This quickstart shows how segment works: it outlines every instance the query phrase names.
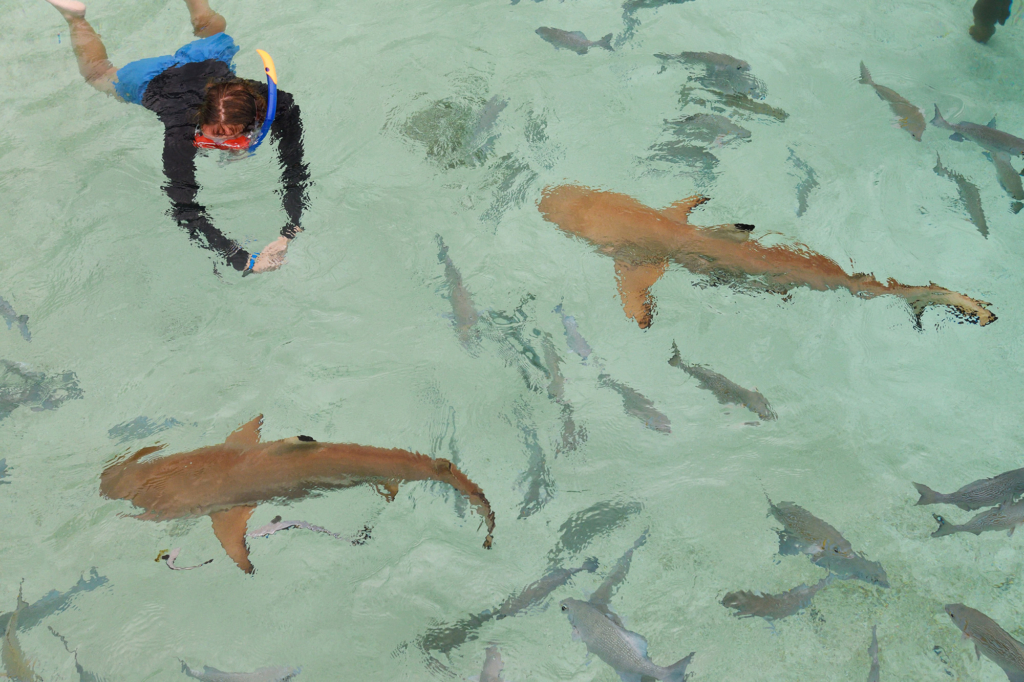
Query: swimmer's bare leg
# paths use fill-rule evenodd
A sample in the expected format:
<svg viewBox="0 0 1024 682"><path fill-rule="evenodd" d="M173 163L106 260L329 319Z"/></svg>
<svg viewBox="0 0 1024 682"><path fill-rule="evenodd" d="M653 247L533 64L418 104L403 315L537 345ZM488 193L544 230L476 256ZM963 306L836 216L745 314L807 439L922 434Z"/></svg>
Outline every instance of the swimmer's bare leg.
<svg viewBox="0 0 1024 682"><path fill-rule="evenodd" d="M73 0L46 0L59 11L68 23L71 42L77 60L80 73L88 84L107 94L115 95L115 86L117 68L112 65L100 37L85 19L85 4Z"/></svg>
<svg viewBox="0 0 1024 682"><path fill-rule="evenodd" d="M185 0L189 13L195 36L205 38L226 31L226 19L221 15L210 8L208 0Z"/></svg>

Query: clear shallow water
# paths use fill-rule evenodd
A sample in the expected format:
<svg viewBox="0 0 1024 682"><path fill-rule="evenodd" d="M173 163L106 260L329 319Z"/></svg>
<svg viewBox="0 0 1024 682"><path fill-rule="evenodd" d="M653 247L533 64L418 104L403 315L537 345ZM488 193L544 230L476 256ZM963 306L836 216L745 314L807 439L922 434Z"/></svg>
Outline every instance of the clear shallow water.
<svg viewBox="0 0 1024 682"><path fill-rule="evenodd" d="M84 396L43 412L20 407L0 423L9 484L0 485L0 603L12 610L21 578L27 601L68 589L93 567L109 581L18 636L43 679L76 679L73 661L43 624L66 636L85 667L109 679L182 679L176 657L226 670L301 664L303 679L432 679L415 642L429 627L491 608L544 573L561 525L572 514L602 502L638 503L643 509L563 562L598 556L600 572L580 575L550 598L585 597L645 527L651 534L612 604L664 665L696 650L692 679L846 679L867 677L870 625L877 623L885 678L999 680L1003 674L964 645L940 607L957 600L986 612L1018 637L1024 634L1019 540L1000 534L932 539L931 508L915 508L914 479L944 490L1021 465L1021 223L980 149L929 127L921 144L893 125L891 111L856 78L863 59L876 79L927 110L937 101L948 120L988 121L1021 135L1021 25L1002 27L986 48L968 39L969 8L946 3L690 3L639 12L634 36L613 53L556 51L533 32L539 25L584 31L591 40L623 29L619 3L518 3L218 5L239 45L238 73L258 75L257 46L274 54L282 84L302 106L314 186L304 228L281 272L243 280L212 263L165 215L159 122L148 112L112 101L81 84L60 18L43 3L20 1L0 8L7 32L1 44L0 210L6 227L0 294L29 319L32 343L0 326L0 356L53 375L73 371ZM410 449L452 458L484 489L497 515L494 550L484 552L476 522L442 488L408 484L390 505L366 487L256 510L251 529L280 513L350 534L370 522L375 537L361 548L297 530L250 542L258 574L247 579L226 559L205 518L167 523L133 522L131 505L98 497L98 473L112 456L162 440L173 453L213 444L260 412L267 440L296 435ZM930 309L919 334L900 301L796 290L792 301L695 286L698 278L674 268L653 288L660 304L654 326L644 333L621 314L611 260L562 235L535 210L541 187L565 181L620 191L656 208L699 191L712 196L695 223L750 222L766 241L800 241L846 265L909 283L936 283L991 302L1000 321L982 330ZM717 601L734 589L780 592L824 574L801 557L779 557L763 491L822 516L889 572L890 591L842 581L817 595L814 610L776 624L734 618ZM650 158L652 145L672 140L663 121L712 111L679 93L693 72L653 57L685 50L726 52L748 61L786 121L725 109L752 137L717 148L710 172ZM435 234L442 235L478 310L511 313L527 296L525 339L536 329L554 339L585 444L559 455L562 410L541 391L531 391L493 338L468 354L450 327ZM479 673L488 641L501 644L508 679L616 680L614 670L587 656L557 605L488 624L443 662L461 677ZM226 233L259 247L282 225L271 154L241 164L200 161L201 198ZM180 3L93 4L88 11L115 64L172 51L192 38ZM572 314L609 375L640 392L671 420L671 435L645 429L566 345L555 304ZM780 419L753 427L750 412L723 405L666 362L674 339L684 355L768 396ZM480 159L434 152L412 128L455 137L494 95L505 100ZM991 234L984 240L955 201L955 186L933 172L936 154L979 186ZM553 498L521 520L532 431L550 469ZM815 171L818 185L800 218L791 151ZM109 431L140 416L175 424L155 435L126 440ZM183 566L216 558L201 570L175 574L153 561L159 549L181 546Z"/></svg>

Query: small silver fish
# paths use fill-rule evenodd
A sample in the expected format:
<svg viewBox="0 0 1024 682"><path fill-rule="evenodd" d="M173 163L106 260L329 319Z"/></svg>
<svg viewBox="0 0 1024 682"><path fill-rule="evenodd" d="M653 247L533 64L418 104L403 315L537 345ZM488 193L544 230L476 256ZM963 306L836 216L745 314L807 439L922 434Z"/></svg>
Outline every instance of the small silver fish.
<svg viewBox="0 0 1024 682"><path fill-rule="evenodd" d="M732 592L725 595L721 602L723 606L737 610L735 616L739 618L752 617L761 617L768 621L779 620L796 614L809 607L815 595L822 589L832 582L833 577L829 575L810 587L804 584L785 592L775 595L746 591Z"/></svg>
<svg viewBox="0 0 1024 682"><path fill-rule="evenodd" d="M552 311L560 315L565 332L568 345L571 350L581 357L584 363L593 351L586 340L580 333L574 316L566 315L563 310L561 303Z"/></svg>
<svg viewBox="0 0 1024 682"><path fill-rule="evenodd" d="M982 236L987 239L988 233L988 228L981 201L979 189L962 175L943 166L941 159L937 153L937 163L933 171L941 177L945 177L953 181L956 185L961 203L967 211L971 221L978 229Z"/></svg>
<svg viewBox="0 0 1024 682"><path fill-rule="evenodd" d="M952 504L966 511L971 511L1012 501L1024 494L1024 467L1003 473L991 478L977 480L964 486L950 494L939 493L922 484L913 483L920 495L917 505L944 504Z"/></svg>
<svg viewBox="0 0 1024 682"><path fill-rule="evenodd" d="M504 682L500 672L504 669L504 664L497 646L492 645L487 648L483 668L479 676L475 678L477 682Z"/></svg>
<svg viewBox="0 0 1024 682"><path fill-rule="evenodd" d="M945 606L945 610L956 626L962 630L964 637L974 643L978 658L984 655L1001 667L1011 682L1024 682L1024 646L1003 629L993 620L979 611L961 604L950 604Z"/></svg>
<svg viewBox="0 0 1024 682"><path fill-rule="evenodd" d="M958 141L968 138L992 153L1001 152L1013 156L1024 155L1024 140L1005 132L998 130L991 124L987 126L965 121L955 124L951 124L944 119L935 104L935 116L931 122L935 126L955 131L951 138Z"/></svg>
<svg viewBox="0 0 1024 682"><path fill-rule="evenodd" d="M0 660L3 664L8 678L14 682L42 682L41 678L35 673L29 661L22 650L16 633L18 626L18 618L20 614L28 605L23 599L21 589L19 589L15 610L7 622L2 644L0 644Z"/></svg>
<svg viewBox="0 0 1024 682"><path fill-rule="evenodd" d="M720 404L728 404L741 405L757 415L764 420L775 420L777 417L767 400L762 394L742 387L720 374L699 365L689 365L682 362L679 349L673 340L672 349L672 355L668 362L672 366L677 367L699 381L700 388L710 391L718 400Z"/></svg>
<svg viewBox="0 0 1024 682"><path fill-rule="evenodd" d="M301 520L282 520L282 516L275 516L271 522L247 534L248 538L268 537L275 533L293 528L299 528L329 535L337 539L356 545L362 545L370 538L371 528L366 526L354 536L344 536L333 532L319 526L313 525Z"/></svg>
<svg viewBox="0 0 1024 682"><path fill-rule="evenodd" d="M224 672L208 666L204 666L202 671L197 671L181 661L183 673L192 678L206 682L285 682L294 678L300 673L302 669L281 666L275 667L264 667L250 673Z"/></svg>
<svg viewBox="0 0 1024 682"><path fill-rule="evenodd" d="M867 682L879 682L880 678L880 668L878 656L877 626L872 626L872 639L868 651L871 661Z"/></svg>
<svg viewBox="0 0 1024 682"><path fill-rule="evenodd" d="M656 409L653 402L632 388L611 378L608 374L601 373L598 378L600 385L612 389L622 397L624 410L627 414L634 417L643 423L649 429L664 433L671 433L670 421L668 417Z"/></svg>
<svg viewBox="0 0 1024 682"><path fill-rule="evenodd" d="M989 531L1008 530L1008 536L1012 536L1016 528L1024 523L1024 500L1012 504L1004 503L997 507L983 511L964 524L960 525L951 524L938 515L933 515L939 525L938 529L930 537L940 537L961 532L967 532L979 535L983 532Z"/></svg>
<svg viewBox="0 0 1024 682"><path fill-rule="evenodd" d="M811 561L819 566L828 569L836 578L844 580L855 579L884 588L890 588L885 570L878 562L871 561L858 552L854 552L851 556L845 556L824 554Z"/></svg>
<svg viewBox="0 0 1024 682"><path fill-rule="evenodd" d="M169 569L179 571L196 569L211 563L213 559L208 560L198 565L186 567L180 567L175 565L176 560L182 548L175 548L169 551L171 552L165 554L162 550L158 555L157 561L164 560Z"/></svg>
<svg viewBox="0 0 1024 682"><path fill-rule="evenodd" d="M581 31L566 31L561 29L546 27L540 27L535 32L557 48L565 48L575 52L580 55L586 54L591 47L601 47L608 50L613 51L610 41L612 37L611 32L597 41L589 41Z"/></svg>
<svg viewBox="0 0 1024 682"><path fill-rule="evenodd" d="M465 348L470 349L480 337L474 328L479 320L479 315L474 306L471 296L463 283L461 274L455 266L448 254L448 249L440 235L434 235L439 247L438 261L445 266L445 277L453 313L454 325L460 341Z"/></svg>
<svg viewBox="0 0 1024 682"><path fill-rule="evenodd" d="M865 64L861 61L860 66L861 72L860 83L872 86L875 90L880 99L887 102L895 115L897 116L900 127L910 133L914 139L920 142L926 126L923 111L890 88L878 84L874 82Z"/></svg>
<svg viewBox="0 0 1024 682"><path fill-rule="evenodd" d="M555 546L548 554L549 565L557 565L561 562L563 555L573 555L580 552L588 546L594 538L603 536L620 527L644 508L638 501L600 501L584 509L569 516L558 529L560 536Z"/></svg>
<svg viewBox="0 0 1024 682"><path fill-rule="evenodd" d="M31 342L31 334L28 329L27 324L29 317L26 315L18 315L10 304L2 298L0 298L0 316L5 320L8 329L12 329L12 326L16 323L23 338L27 341Z"/></svg>
<svg viewBox="0 0 1024 682"><path fill-rule="evenodd" d="M627 630L614 622L591 603L569 598L560 603L561 611L566 614L573 627L573 637L583 641L589 651L616 670L623 682L641 682L641 676L647 676L667 682L684 682L686 668L693 658L693 653L667 667L658 666L651 661L647 652L647 641L637 633Z"/></svg>

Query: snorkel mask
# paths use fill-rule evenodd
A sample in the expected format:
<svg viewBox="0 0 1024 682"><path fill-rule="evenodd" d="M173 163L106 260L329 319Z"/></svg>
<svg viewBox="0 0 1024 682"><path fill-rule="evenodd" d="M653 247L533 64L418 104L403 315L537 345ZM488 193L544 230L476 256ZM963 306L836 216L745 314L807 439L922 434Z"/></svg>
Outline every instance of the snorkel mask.
<svg viewBox="0 0 1024 682"><path fill-rule="evenodd" d="M268 133L276 116L277 94L277 78L274 63L269 54L262 50L256 49L263 62L267 79L268 97L266 115L259 131L254 126L247 132L231 138L211 138L202 134L201 128L197 127L193 143L196 148L207 150L220 150L232 152L246 152L251 155L261 143Z"/></svg>

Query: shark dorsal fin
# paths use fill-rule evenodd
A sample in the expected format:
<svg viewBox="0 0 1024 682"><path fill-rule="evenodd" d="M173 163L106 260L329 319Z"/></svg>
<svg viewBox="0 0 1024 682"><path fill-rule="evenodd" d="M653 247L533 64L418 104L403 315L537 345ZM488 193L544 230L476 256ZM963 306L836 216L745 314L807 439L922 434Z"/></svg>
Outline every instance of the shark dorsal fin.
<svg viewBox="0 0 1024 682"><path fill-rule="evenodd" d="M226 439L224 443L243 445L254 445L260 442L261 429L263 418L262 414L256 417L249 422L241 426L230 434Z"/></svg>
<svg viewBox="0 0 1024 682"><path fill-rule="evenodd" d="M210 514L215 534L230 558L246 573L254 573L254 568L249 559L249 551L246 545L245 538L248 521L255 508L255 504L251 506L236 506L223 511L217 511Z"/></svg>
<svg viewBox="0 0 1024 682"><path fill-rule="evenodd" d="M674 221L678 222L687 223L689 214L694 208L710 200L707 196L695 195L676 202L665 208L660 211L662 215Z"/></svg>
<svg viewBox="0 0 1024 682"><path fill-rule="evenodd" d="M652 324L655 304L649 288L657 281L667 268L667 261L648 263L633 263L616 259L615 264L615 270L620 296L624 310L628 318L634 319L643 330L647 328Z"/></svg>
<svg viewBox="0 0 1024 682"><path fill-rule="evenodd" d="M995 129L996 127L996 118L994 115L991 120L987 123L987 127Z"/></svg>

